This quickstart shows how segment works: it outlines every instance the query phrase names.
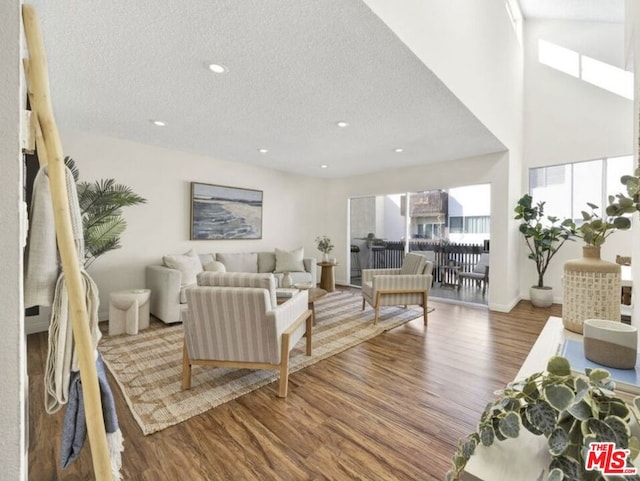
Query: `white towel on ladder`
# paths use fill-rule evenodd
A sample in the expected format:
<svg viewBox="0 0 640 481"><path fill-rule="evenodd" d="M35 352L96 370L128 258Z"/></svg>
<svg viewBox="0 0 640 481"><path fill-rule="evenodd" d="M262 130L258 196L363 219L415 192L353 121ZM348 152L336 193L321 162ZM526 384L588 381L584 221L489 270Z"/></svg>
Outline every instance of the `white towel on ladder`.
<svg viewBox="0 0 640 481"><path fill-rule="evenodd" d="M31 210L25 272L25 307L39 306L52 306L55 288L60 271L57 248L54 216L51 198L51 191L46 166L39 170L34 180L31 204ZM73 232L78 258L82 265L84 259L84 238L81 215L75 182L73 175L69 169L65 167L65 181L66 185Z"/></svg>
<svg viewBox="0 0 640 481"><path fill-rule="evenodd" d="M63 274L59 277L56 287L49 330L49 339L45 373L45 408L50 415L60 409L68 401L71 370L77 371L79 368L73 340L67 288ZM99 302L97 285L83 269L81 272L92 340L92 346L95 351L101 335L98 325L98 314Z"/></svg>

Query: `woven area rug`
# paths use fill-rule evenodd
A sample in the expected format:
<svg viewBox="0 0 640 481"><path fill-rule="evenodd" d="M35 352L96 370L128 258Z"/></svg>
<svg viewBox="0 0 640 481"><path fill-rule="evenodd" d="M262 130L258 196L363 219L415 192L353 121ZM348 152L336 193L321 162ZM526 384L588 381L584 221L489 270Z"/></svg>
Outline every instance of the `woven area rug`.
<svg viewBox="0 0 640 481"><path fill-rule="evenodd" d="M277 380L279 374L275 371L218 368L194 366L192 373L192 388L186 392L181 389L182 369L183 328L181 324L169 326L152 322L152 327L135 335L104 336L99 345L99 349L107 366L118 383L135 418L145 435L162 430ZM422 315L422 310L419 306L382 308L378 325L373 325L374 310L369 306L361 311L361 296L355 293L336 292L329 294L315 303L316 323L313 329L312 345L313 351L312 357L304 355L305 337L300 341L291 353L290 372L294 372L347 349Z"/></svg>

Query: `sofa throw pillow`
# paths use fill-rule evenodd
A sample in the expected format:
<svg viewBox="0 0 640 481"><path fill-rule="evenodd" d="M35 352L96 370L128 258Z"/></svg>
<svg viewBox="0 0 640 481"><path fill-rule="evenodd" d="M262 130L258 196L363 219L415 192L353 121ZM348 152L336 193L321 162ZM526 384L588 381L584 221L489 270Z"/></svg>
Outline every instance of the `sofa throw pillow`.
<svg viewBox="0 0 640 481"><path fill-rule="evenodd" d="M216 254L214 253L210 253L206 254L198 254L198 256L201 262L202 266L206 266L207 264L216 260Z"/></svg>
<svg viewBox="0 0 640 481"><path fill-rule="evenodd" d="M258 273L258 260L257 253L252 252L250 253L217 253L216 260L224 264L227 272L239 272Z"/></svg>
<svg viewBox="0 0 640 481"><path fill-rule="evenodd" d="M304 272L305 270L303 261L304 255L303 247L290 251L281 250L276 248L275 251L276 263L275 272Z"/></svg>
<svg viewBox="0 0 640 481"><path fill-rule="evenodd" d="M427 261L425 257L419 254L409 253L405 256L400 274L411 274L409 275L421 274L423 271Z"/></svg>
<svg viewBox="0 0 640 481"><path fill-rule="evenodd" d="M192 249L184 254L180 255L168 255L163 257L163 264L167 267L181 271L181 285L183 286L197 283L197 274L203 271L203 267L197 254Z"/></svg>
<svg viewBox="0 0 640 481"><path fill-rule="evenodd" d="M257 252L258 260L258 273L274 273L276 265L275 252Z"/></svg>
<svg viewBox="0 0 640 481"><path fill-rule="evenodd" d="M219 272L223 273L226 272L226 268L224 264L220 262L216 261L212 261L204 265L204 271L215 272Z"/></svg>

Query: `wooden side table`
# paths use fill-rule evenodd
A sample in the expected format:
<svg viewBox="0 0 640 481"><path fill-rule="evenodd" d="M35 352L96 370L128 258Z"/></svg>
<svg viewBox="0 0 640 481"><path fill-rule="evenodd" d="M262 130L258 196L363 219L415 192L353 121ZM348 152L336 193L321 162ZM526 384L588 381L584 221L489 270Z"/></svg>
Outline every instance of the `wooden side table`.
<svg viewBox="0 0 640 481"><path fill-rule="evenodd" d="M318 262L317 265L321 267L321 278L319 286L322 290L323 289L328 292L331 292L335 291L335 286L334 267L338 265L338 263L326 262Z"/></svg>

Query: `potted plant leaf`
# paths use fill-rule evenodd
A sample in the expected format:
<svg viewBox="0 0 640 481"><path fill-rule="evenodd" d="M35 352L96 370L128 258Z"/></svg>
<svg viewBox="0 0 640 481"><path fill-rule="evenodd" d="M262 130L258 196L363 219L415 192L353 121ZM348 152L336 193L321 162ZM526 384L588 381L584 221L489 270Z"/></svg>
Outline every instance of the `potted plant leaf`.
<svg viewBox="0 0 640 481"><path fill-rule="evenodd" d="M121 247L120 238L127 225L122 213L123 207L146 203L146 199L134 193L131 188L125 185L116 183L115 179L105 179L91 183L79 181L79 170L71 157L65 157L64 162L71 172L77 185L78 198L83 224L85 250L84 267L88 268L98 257L110 251Z"/></svg>
<svg viewBox="0 0 640 481"><path fill-rule="evenodd" d="M329 237L325 236L320 236L315 239L317 246L318 250L323 253L323 257L322 262L329 262L329 253L333 250L334 246L332 242Z"/></svg>
<svg viewBox="0 0 640 481"><path fill-rule="evenodd" d="M565 242L572 239L576 233L574 222L570 219L561 220L554 216L545 216L544 210L545 202L539 202L534 205L532 196L525 194L518 202L514 210L516 214L515 219L520 220L519 231L524 237L529 251L528 258L535 262L538 277L537 284L530 287L530 298L533 305L539 307L549 307L553 301L553 289L544 285L544 277L550 262Z"/></svg>
<svg viewBox="0 0 640 481"><path fill-rule="evenodd" d="M596 212L599 207L591 203L586 203L590 211L581 211L582 222L577 228L576 236L581 237L587 246L598 248L604 244L607 238L617 230L628 230L631 226L631 220L623 214L633 212L633 209L629 210L625 207L621 207L610 204L606 209L606 217L602 217ZM610 202L616 200L614 196L609 197Z"/></svg>
<svg viewBox="0 0 640 481"><path fill-rule="evenodd" d="M640 442L631 431L631 423L638 423L640 396L633 399L633 404L628 404L614 393L615 386L605 369L586 369L584 374L578 375L571 372L569 361L565 357L554 356L548 362L546 371L535 373L522 380L518 380L508 384L493 402L489 403L482 414L476 431L460 441L452 459L452 467L446 475L446 481L458 481L471 457L479 445L487 447L509 438L518 438L523 429L536 436L544 436L550 457L546 479L552 481L598 481L606 479L599 470L586 470L587 453L592 442L613 443L619 449L629 449L626 466L631 466L631 462L638 454ZM628 475L619 479L640 481L637 475Z"/></svg>
<svg viewBox="0 0 640 481"><path fill-rule="evenodd" d="M636 211L640 211L640 166L635 170L633 175L625 175L621 177L620 182L626 187L627 195L620 193L614 196L608 196L609 204L606 210L607 215L612 216L618 216L635 212Z"/></svg>

